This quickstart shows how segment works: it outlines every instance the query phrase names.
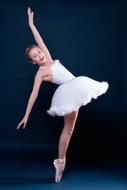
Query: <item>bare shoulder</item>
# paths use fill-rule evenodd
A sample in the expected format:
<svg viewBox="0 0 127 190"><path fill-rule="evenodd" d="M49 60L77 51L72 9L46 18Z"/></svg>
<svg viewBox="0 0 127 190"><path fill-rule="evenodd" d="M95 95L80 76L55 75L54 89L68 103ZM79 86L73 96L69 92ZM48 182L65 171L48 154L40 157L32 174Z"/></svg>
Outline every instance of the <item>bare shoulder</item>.
<svg viewBox="0 0 127 190"><path fill-rule="evenodd" d="M35 81L42 81L43 80L43 76L39 70L38 70L34 78Z"/></svg>
<svg viewBox="0 0 127 190"><path fill-rule="evenodd" d="M50 75L51 73L51 68L49 67L41 67L39 68L37 73L42 76L42 77L46 75Z"/></svg>

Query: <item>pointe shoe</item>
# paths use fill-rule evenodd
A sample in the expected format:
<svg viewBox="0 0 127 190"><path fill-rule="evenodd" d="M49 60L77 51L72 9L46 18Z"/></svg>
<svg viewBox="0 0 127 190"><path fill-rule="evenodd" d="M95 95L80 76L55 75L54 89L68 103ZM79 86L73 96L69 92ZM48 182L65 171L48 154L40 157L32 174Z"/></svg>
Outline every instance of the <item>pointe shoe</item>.
<svg viewBox="0 0 127 190"><path fill-rule="evenodd" d="M56 170L55 178L55 182L60 182L61 179L65 168L65 162L66 164L65 159L63 159L57 158L59 159L55 159L53 163Z"/></svg>

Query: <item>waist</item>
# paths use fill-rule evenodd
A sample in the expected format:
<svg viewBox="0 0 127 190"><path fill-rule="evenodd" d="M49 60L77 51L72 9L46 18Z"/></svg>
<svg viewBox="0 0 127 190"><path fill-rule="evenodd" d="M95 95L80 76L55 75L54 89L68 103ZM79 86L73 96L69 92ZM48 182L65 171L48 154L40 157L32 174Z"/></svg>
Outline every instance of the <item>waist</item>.
<svg viewBox="0 0 127 190"><path fill-rule="evenodd" d="M60 85L68 82L74 79L75 78L76 78L74 75L73 77L66 79L68 78L64 79L60 79L58 78L56 79L57 78L52 78L52 83Z"/></svg>

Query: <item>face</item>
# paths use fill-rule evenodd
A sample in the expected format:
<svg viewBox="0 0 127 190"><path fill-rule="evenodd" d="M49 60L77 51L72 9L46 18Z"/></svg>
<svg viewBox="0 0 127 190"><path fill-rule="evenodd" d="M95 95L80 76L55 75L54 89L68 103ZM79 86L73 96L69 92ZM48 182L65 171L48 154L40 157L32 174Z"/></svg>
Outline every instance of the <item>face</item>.
<svg viewBox="0 0 127 190"><path fill-rule="evenodd" d="M35 64L39 64L37 65L41 66L46 63L46 57L42 50L40 48L36 47L35 47L31 49L29 53L30 58L32 59L32 63Z"/></svg>

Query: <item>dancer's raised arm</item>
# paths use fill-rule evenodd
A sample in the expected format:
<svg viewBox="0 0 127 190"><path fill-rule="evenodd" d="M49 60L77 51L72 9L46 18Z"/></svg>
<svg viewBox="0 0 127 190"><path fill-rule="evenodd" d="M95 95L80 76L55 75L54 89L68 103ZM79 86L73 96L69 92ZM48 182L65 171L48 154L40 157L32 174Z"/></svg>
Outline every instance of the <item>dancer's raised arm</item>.
<svg viewBox="0 0 127 190"><path fill-rule="evenodd" d="M32 12L29 6L27 11L28 15L28 22L33 35L36 42L39 48L42 49L46 57L49 62L52 62L53 60L50 53L49 52L49 51L46 46L36 27L35 26L33 20L34 14L33 10Z"/></svg>

